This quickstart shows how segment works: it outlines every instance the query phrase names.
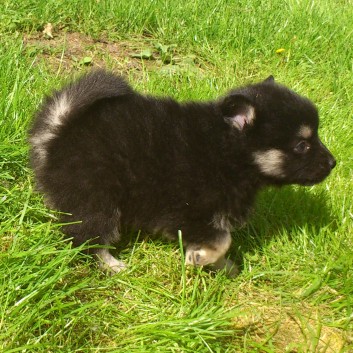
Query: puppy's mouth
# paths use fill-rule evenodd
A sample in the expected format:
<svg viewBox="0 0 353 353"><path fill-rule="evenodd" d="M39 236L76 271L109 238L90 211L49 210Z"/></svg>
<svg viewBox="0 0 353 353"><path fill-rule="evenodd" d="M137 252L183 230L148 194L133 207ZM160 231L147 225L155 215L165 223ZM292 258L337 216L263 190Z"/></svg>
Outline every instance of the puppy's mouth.
<svg viewBox="0 0 353 353"><path fill-rule="evenodd" d="M321 182L326 179L326 177L330 174L330 170L327 170L326 172L320 175L317 175L313 177L301 177L293 180L293 183L304 186L313 186Z"/></svg>
<svg viewBox="0 0 353 353"><path fill-rule="evenodd" d="M320 163L318 163L312 160L296 170L292 170L292 172L287 174L292 176L292 181L293 183L305 186L312 186L321 182L327 178L330 174L332 170L335 166L336 162L331 153L325 160Z"/></svg>

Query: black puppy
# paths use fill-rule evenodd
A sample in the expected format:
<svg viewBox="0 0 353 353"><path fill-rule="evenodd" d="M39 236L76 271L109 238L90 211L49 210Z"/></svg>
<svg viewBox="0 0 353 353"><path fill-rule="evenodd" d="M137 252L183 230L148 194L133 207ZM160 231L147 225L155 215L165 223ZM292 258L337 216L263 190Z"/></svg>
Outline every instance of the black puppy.
<svg viewBox="0 0 353 353"><path fill-rule="evenodd" d="M196 265L212 265L216 268L224 268L231 275L236 272L232 262L224 257L231 244L231 230L239 222L244 221L259 189L267 185L281 185L290 184L311 185L322 181L335 165L335 159L318 138L318 112L309 100L278 84L271 77L260 83L233 90L218 101L179 103L169 98L157 98L141 95L133 90L121 77L99 70L85 76L46 99L37 115L30 133L31 159L39 189L44 193L49 206L70 214L63 217L65 222L80 222L65 226L64 231L73 238L76 245L91 239L94 244L115 244L128 229L159 233L175 239L181 229L186 250L186 263ZM123 268L124 264L113 257L106 248L95 251L102 266L116 272Z"/></svg>

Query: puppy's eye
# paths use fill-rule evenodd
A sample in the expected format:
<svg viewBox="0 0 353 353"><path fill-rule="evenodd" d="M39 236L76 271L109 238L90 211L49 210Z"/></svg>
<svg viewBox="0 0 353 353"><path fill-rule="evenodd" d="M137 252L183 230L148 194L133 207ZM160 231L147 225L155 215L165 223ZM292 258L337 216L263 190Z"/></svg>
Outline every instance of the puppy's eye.
<svg viewBox="0 0 353 353"><path fill-rule="evenodd" d="M297 153L303 154L309 151L311 146L310 145L307 141L302 141L300 142L295 146L294 151Z"/></svg>

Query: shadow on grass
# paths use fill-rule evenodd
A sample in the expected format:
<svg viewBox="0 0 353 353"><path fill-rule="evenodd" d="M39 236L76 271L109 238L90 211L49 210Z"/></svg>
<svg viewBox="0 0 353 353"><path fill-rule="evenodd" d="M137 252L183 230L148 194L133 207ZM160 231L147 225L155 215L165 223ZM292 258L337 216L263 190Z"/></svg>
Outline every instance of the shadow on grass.
<svg viewBox="0 0 353 353"><path fill-rule="evenodd" d="M231 256L237 260L238 264L242 268L242 261L244 253L251 253L258 249L260 249L273 238L280 237L284 234L290 239L296 235L300 229L307 228L313 235L319 232L323 228L328 228L332 231L337 230L337 225L336 220L332 214L332 210L327 206L327 193L324 191L311 192L307 189L299 187L285 187L280 189L272 188L263 191L259 196L256 203L254 211L248 222L244 227L234 230L233 235L233 245L231 249Z"/></svg>

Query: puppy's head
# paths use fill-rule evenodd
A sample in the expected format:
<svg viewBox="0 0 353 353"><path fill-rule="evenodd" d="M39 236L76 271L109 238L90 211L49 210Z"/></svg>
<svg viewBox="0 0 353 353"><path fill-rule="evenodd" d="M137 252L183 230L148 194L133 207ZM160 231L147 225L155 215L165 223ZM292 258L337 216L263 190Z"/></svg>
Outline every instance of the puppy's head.
<svg viewBox="0 0 353 353"><path fill-rule="evenodd" d="M269 78L258 84L252 85L232 91L221 103L221 108L225 121L236 133L242 137L247 153L262 176L269 182L275 184L289 184L312 185L318 183L328 176L330 172L337 163L332 155L319 139L318 132L319 121L317 109L310 101L285 87L275 83L272 75Z"/></svg>

